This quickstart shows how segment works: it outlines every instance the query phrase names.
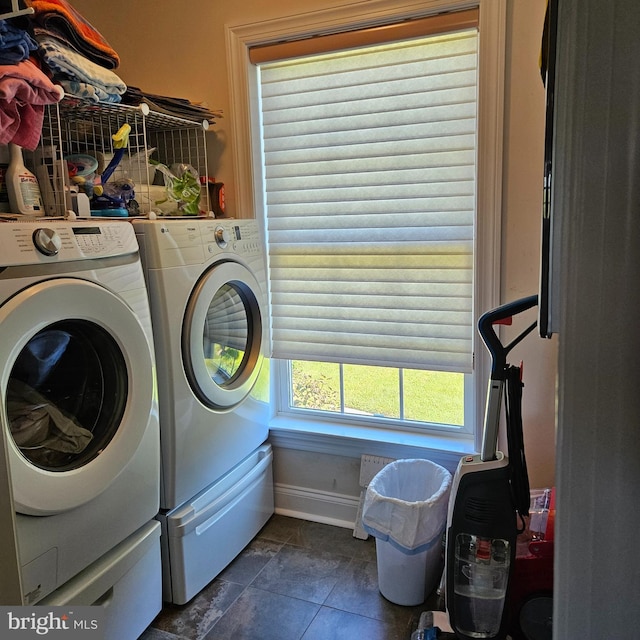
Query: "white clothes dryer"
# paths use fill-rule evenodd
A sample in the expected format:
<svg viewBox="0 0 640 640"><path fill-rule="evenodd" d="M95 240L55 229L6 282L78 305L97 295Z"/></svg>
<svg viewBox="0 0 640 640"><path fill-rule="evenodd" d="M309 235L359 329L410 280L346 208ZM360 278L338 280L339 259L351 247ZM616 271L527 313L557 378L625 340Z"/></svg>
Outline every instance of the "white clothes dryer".
<svg viewBox="0 0 640 640"><path fill-rule="evenodd" d="M274 511L270 445L264 445L268 435L269 401L268 368L265 364L268 347L265 252L256 220L183 219L134 220L149 292L158 372L161 442L161 517L164 544L165 599L182 605L216 576L254 536ZM224 535L235 538L231 548L221 540ZM225 533L218 525L223 507Z"/></svg>
<svg viewBox="0 0 640 640"><path fill-rule="evenodd" d="M8 490L15 520L15 534L19 566L24 604L36 604L156 517L159 505L159 436L154 353L147 294L135 235L128 222L70 221L45 219L38 221L0 222L0 390L3 400L0 419L6 444L10 483Z"/></svg>

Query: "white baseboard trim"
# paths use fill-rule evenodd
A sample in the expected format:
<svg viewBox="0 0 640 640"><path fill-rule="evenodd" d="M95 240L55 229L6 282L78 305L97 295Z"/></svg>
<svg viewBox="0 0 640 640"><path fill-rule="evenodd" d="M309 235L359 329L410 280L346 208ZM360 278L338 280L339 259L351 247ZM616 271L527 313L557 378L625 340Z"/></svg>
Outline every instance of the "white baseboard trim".
<svg viewBox="0 0 640 640"><path fill-rule="evenodd" d="M345 528L354 529L359 501L359 497L350 496L331 492L326 492L290 485L274 483L275 512L278 514Z"/></svg>

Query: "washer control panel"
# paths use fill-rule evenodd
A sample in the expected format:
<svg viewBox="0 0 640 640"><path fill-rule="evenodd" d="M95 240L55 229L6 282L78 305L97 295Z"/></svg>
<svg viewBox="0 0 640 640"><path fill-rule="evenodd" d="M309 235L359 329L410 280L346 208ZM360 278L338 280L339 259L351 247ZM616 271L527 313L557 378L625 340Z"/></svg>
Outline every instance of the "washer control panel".
<svg viewBox="0 0 640 640"><path fill-rule="evenodd" d="M124 255L137 252L138 246L132 226L127 222L82 221L72 222L44 219L33 221L0 223L0 267L19 265L94 259Z"/></svg>

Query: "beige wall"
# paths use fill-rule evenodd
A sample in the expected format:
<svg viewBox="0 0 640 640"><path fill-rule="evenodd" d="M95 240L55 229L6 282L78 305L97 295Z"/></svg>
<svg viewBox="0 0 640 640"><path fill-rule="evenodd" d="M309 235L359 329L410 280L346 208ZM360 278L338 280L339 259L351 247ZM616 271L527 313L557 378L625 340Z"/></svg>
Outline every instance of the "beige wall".
<svg viewBox="0 0 640 640"><path fill-rule="evenodd" d="M228 146L228 134L233 116L229 109L224 23L240 24L301 13L300 2L296 0L194 0L187 3L162 0L113 0L106 4L92 0L73 0L73 4L106 38L123 59L117 72L125 82L147 91L206 102L210 108L223 109L225 117L215 127L209 141L212 158L210 172L228 185L229 213L234 214L232 153ZM508 0L505 157L503 199L502 295L504 302L538 291L539 240L544 120L544 92L537 67L545 0ZM533 335L514 351L511 361L524 360L524 405L525 441L531 484L534 488L554 483L555 449L555 417L556 340L542 340ZM346 5L346 1L304 0L304 11Z"/></svg>
<svg viewBox="0 0 640 640"><path fill-rule="evenodd" d="M538 292L539 284L540 222L544 136L544 92L538 68L541 32L546 4L544 0L508 0L507 82L506 86L503 200L502 285L502 300L507 301ZM525 428L525 445L531 485L535 487L547 486L553 483L555 476L555 404L557 349L557 337L546 341L533 334L515 348L509 359L512 363L524 362L523 420Z"/></svg>

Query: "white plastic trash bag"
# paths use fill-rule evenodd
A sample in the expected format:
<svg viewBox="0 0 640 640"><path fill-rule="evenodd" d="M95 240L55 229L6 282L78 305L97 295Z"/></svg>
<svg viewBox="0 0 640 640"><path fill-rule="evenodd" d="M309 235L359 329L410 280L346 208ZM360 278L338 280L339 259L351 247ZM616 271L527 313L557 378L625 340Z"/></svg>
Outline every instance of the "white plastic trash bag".
<svg viewBox="0 0 640 640"><path fill-rule="evenodd" d="M440 542L446 525L448 505L452 479L451 474L445 468L428 460L420 459L401 459L390 463L374 476L367 489L363 509L362 521L365 531L380 540L388 541L391 545L407 554L420 554Z"/></svg>

